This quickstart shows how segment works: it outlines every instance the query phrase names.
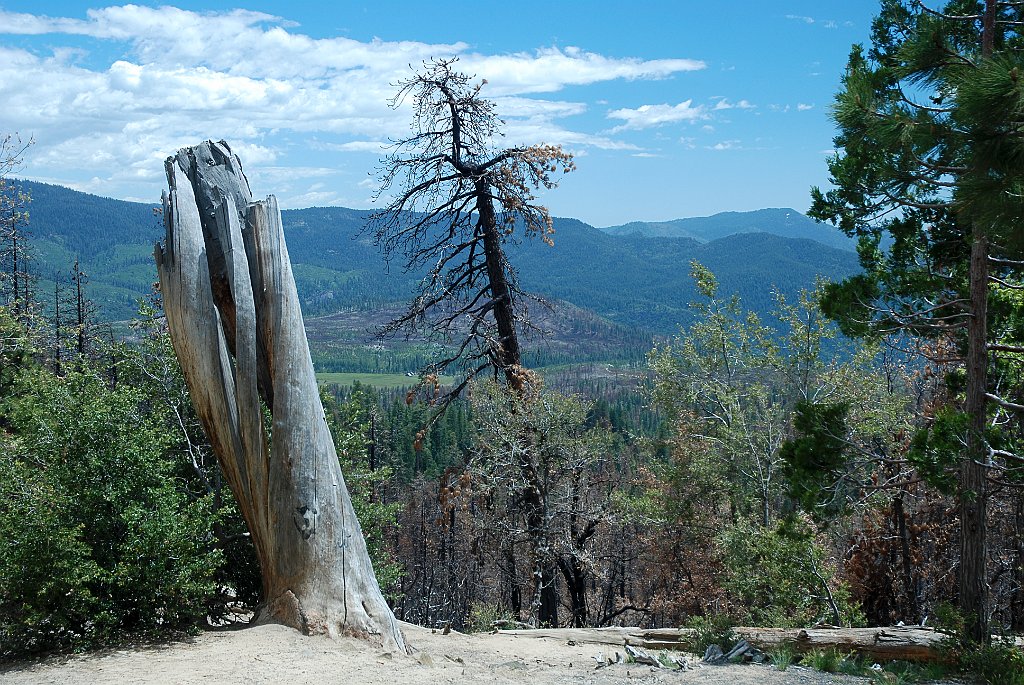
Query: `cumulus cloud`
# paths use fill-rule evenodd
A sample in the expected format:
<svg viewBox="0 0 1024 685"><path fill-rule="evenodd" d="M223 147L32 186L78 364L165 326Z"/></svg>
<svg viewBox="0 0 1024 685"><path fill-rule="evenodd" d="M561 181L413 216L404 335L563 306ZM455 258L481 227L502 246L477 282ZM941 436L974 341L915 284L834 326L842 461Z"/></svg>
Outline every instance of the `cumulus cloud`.
<svg viewBox="0 0 1024 685"><path fill-rule="evenodd" d="M714 111L719 111L733 109L739 109L743 110L748 109L754 109L755 105L751 104L748 100L742 99L734 103L723 97L717 99L717 101L713 108Z"/></svg>
<svg viewBox="0 0 1024 685"><path fill-rule="evenodd" d="M628 130L637 130L679 122L691 122L707 118L707 109L702 105L694 106L691 98L676 105L663 104L651 105L643 105L634 109L625 108L611 111L607 114L608 118L622 120L624 123L612 129L612 133Z"/></svg>
<svg viewBox="0 0 1024 685"><path fill-rule="evenodd" d="M614 138L615 132L576 131L560 121L587 113L587 103L544 96L572 86L587 86L615 80L662 79L707 68L702 60L614 58L575 47L552 47L500 55L481 54L466 44L407 41L360 41L345 37L313 38L284 18L255 11L196 12L168 6L126 5L89 10L84 19L0 11L0 98L4 103L4 128L34 136L38 142L27 161L26 174L92 185L105 182L109 193L130 196L157 195L162 184L163 158L178 148L209 137L229 139L258 178L285 183L310 176L327 166L289 166L290 152L301 147L323 155L376 152L408 131L409 110L387 106L396 81L409 76L409 66L431 58L459 56L461 69L489 82L485 90L507 122L506 133L512 143L558 142L584 151L589 147L636 152L641 148ZM704 111L686 102L676 106L658 105L618 111L609 116L625 121L618 131L696 118ZM330 190L295 185L293 198L325 199ZM80 35L102 42L103 49L83 53ZM46 36L38 41L4 41L9 36Z"/></svg>

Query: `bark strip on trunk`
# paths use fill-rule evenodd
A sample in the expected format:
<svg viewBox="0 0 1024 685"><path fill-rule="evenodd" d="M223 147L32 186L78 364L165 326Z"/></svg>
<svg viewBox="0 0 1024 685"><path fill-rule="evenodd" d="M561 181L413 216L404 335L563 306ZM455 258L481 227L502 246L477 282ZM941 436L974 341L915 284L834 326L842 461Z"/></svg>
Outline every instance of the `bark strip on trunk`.
<svg viewBox="0 0 1024 685"><path fill-rule="evenodd" d="M264 598L257 620L280 622L309 634L356 635L388 647L408 651L402 633L379 588L345 484L319 396L276 199L254 202L239 161L225 142L206 142L169 158L165 165L170 190L163 202L167 244L156 246L156 257L170 335L198 414L250 530L262 571ZM270 409L272 441L266 431L264 407Z"/></svg>

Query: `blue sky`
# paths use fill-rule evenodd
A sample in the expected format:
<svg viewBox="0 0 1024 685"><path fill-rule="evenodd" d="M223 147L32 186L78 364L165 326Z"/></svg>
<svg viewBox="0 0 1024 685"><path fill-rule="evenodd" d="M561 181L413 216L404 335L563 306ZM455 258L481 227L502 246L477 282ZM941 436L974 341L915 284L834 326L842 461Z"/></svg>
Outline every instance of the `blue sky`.
<svg viewBox="0 0 1024 685"><path fill-rule="evenodd" d="M807 208L809 186L827 182L825 163L835 130L827 114L852 43L866 42L877 1L736 0L732 2L655 1L377 2L138 3L129 5L0 0L0 130L34 138L20 175L117 198L154 202L164 185L162 161L180 147L211 138L228 140L240 155L256 195L275 193L285 208L324 205L370 208L382 143L407 131L410 111L386 107L392 84L425 58L458 55L464 70L488 81L483 94L494 99L505 120L508 143L559 143L577 154L577 170L543 198L555 215L576 217L598 226L773 207Z"/></svg>

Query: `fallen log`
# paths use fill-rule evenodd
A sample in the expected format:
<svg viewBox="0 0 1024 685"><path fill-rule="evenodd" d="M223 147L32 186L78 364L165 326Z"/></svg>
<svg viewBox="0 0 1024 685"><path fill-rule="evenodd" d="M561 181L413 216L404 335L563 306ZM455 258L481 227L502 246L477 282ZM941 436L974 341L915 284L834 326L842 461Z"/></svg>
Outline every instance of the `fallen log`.
<svg viewBox="0 0 1024 685"><path fill-rule="evenodd" d="M771 651L787 645L799 653L832 648L880 661L941 661L947 657L940 645L947 635L932 628L916 626L865 628L838 628L828 627L797 629L738 627L734 629L736 635L762 651ZM497 631L502 634L530 637L548 638L586 643L629 645L650 649L684 650L690 647L690 641L695 631L691 629L650 629L623 627L508 630ZM1024 639L1017 638L1017 646L1024 646Z"/></svg>
<svg viewBox="0 0 1024 685"><path fill-rule="evenodd" d="M939 644L948 636L931 628L908 626L909 627L779 629L743 627L735 631L753 645L764 651L771 651L788 644L800 653L823 649L836 649L842 652L855 653L879 661L937 661L945 658Z"/></svg>
<svg viewBox="0 0 1024 685"><path fill-rule="evenodd" d="M649 649L666 649L681 650L685 649L687 638L695 632L691 629L682 628L676 629L648 629L624 627L603 627L599 628L564 628L508 630L498 630L498 634L542 638L546 637L559 640L585 643L619 645L629 645Z"/></svg>

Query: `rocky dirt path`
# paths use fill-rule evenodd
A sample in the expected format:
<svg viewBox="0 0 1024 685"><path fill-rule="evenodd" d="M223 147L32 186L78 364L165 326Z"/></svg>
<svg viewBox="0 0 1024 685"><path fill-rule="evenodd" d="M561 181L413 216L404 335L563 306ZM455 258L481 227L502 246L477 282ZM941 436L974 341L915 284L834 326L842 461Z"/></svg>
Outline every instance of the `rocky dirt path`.
<svg viewBox="0 0 1024 685"><path fill-rule="evenodd" d="M614 683L695 683L719 685L809 685L869 683L869 679L827 674L800 667L790 667L785 673L764 665L705 666L681 672L655 669L635 664L618 664L597 670L595 656L603 652L610 657L616 649L607 645L569 644L564 641L501 635L445 634L410 625L403 626L415 651L412 657L387 653L356 640L304 637L288 627L271 625L205 633L185 641L0 667L0 683L15 685L65 684L82 685L121 683L183 684L188 683L323 685L328 683L378 685L487 683L491 685L604 685Z"/></svg>

